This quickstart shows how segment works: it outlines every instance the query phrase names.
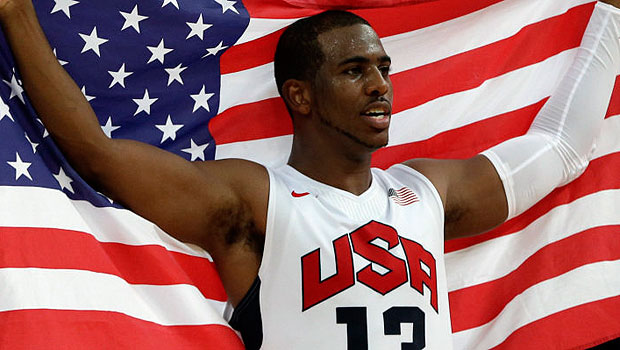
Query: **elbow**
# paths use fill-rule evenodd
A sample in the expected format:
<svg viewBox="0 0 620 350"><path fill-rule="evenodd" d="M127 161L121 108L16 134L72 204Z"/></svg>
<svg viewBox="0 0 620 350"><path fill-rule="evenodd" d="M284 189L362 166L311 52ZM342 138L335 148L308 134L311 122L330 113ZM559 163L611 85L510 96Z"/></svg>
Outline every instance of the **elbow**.
<svg viewBox="0 0 620 350"><path fill-rule="evenodd" d="M61 150L69 163L86 182L96 187L99 181L106 168L109 168L110 160L109 162L110 154L114 148L114 143L104 135L104 137L95 139L91 138L86 141L63 140L55 138L54 139L59 145Z"/></svg>

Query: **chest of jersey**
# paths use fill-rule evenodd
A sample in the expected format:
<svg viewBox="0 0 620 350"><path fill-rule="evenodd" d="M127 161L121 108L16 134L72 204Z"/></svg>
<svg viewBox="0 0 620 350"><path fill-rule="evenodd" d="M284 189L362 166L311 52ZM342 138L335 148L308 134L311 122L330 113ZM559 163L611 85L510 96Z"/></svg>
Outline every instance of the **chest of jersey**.
<svg viewBox="0 0 620 350"><path fill-rule="evenodd" d="M265 251L259 274L261 281L260 300L264 339L262 349L279 349L289 347L294 343L296 349L401 349L401 345L413 349L450 349L450 338L447 296L443 263L443 221L435 193L425 185L417 186L375 176L371 188L359 197L298 177L272 181L268 223Z"/></svg>

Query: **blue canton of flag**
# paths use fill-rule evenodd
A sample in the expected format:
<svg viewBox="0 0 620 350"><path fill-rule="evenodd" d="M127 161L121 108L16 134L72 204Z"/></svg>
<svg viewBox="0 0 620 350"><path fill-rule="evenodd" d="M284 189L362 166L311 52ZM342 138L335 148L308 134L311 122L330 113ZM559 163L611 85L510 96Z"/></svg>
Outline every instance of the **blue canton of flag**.
<svg viewBox="0 0 620 350"><path fill-rule="evenodd" d="M215 145L207 127L209 121L218 112L220 83L219 58L226 49L234 44L248 25L249 19L247 12L240 1L215 0L210 1L170 0L140 1L99 1L45 0L34 3L40 22L61 65L69 72L93 107L105 132L109 137L134 139L151 144L175 153L189 160L208 160L214 157ZM97 205L110 205L109 201L86 185L66 162L47 134L22 88L19 74L3 34L0 38L0 158L0 185L15 185L36 186L60 189L72 199L86 199Z"/></svg>
<svg viewBox="0 0 620 350"><path fill-rule="evenodd" d="M152 223L112 202L85 183L67 162L48 134L23 90L19 72L4 36L0 31L0 291L3 297L0 303L0 348L25 349L42 347L99 349L108 348L152 349L161 347L198 349L207 344L219 349L240 350L244 345L224 319L227 297L212 260L205 251L175 240ZM207 125L218 111L220 102L220 59L224 51L238 40L249 23L248 13L239 0L151 0L139 1L35 0L35 7L44 31L59 62L73 78L95 111L103 130L109 137L132 139L151 144L193 161L214 159L215 145Z"/></svg>

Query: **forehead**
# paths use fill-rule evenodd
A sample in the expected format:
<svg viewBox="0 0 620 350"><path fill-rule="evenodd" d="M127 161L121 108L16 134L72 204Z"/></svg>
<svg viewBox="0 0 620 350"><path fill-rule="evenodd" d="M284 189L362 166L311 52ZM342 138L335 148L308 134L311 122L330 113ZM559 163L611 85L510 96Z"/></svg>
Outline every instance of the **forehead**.
<svg viewBox="0 0 620 350"><path fill-rule="evenodd" d="M370 26L362 24L357 24L345 27L335 28L320 34L317 39L325 56L325 62L339 62L348 58L357 56L366 57L370 59L384 57L386 54L377 34Z"/></svg>

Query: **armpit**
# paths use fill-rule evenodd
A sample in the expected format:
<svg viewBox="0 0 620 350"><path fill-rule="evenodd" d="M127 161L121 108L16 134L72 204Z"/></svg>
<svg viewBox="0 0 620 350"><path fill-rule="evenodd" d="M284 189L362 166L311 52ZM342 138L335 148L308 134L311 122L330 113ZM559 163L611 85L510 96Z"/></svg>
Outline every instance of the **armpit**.
<svg viewBox="0 0 620 350"><path fill-rule="evenodd" d="M258 228L254 221L250 207L246 204L242 204L237 206L226 206L216 211L213 215L212 228L217 236L217 239L229 246L242 244L251 251L256 253L260 256L262 256L264 245L264 234Z"/></svg>

